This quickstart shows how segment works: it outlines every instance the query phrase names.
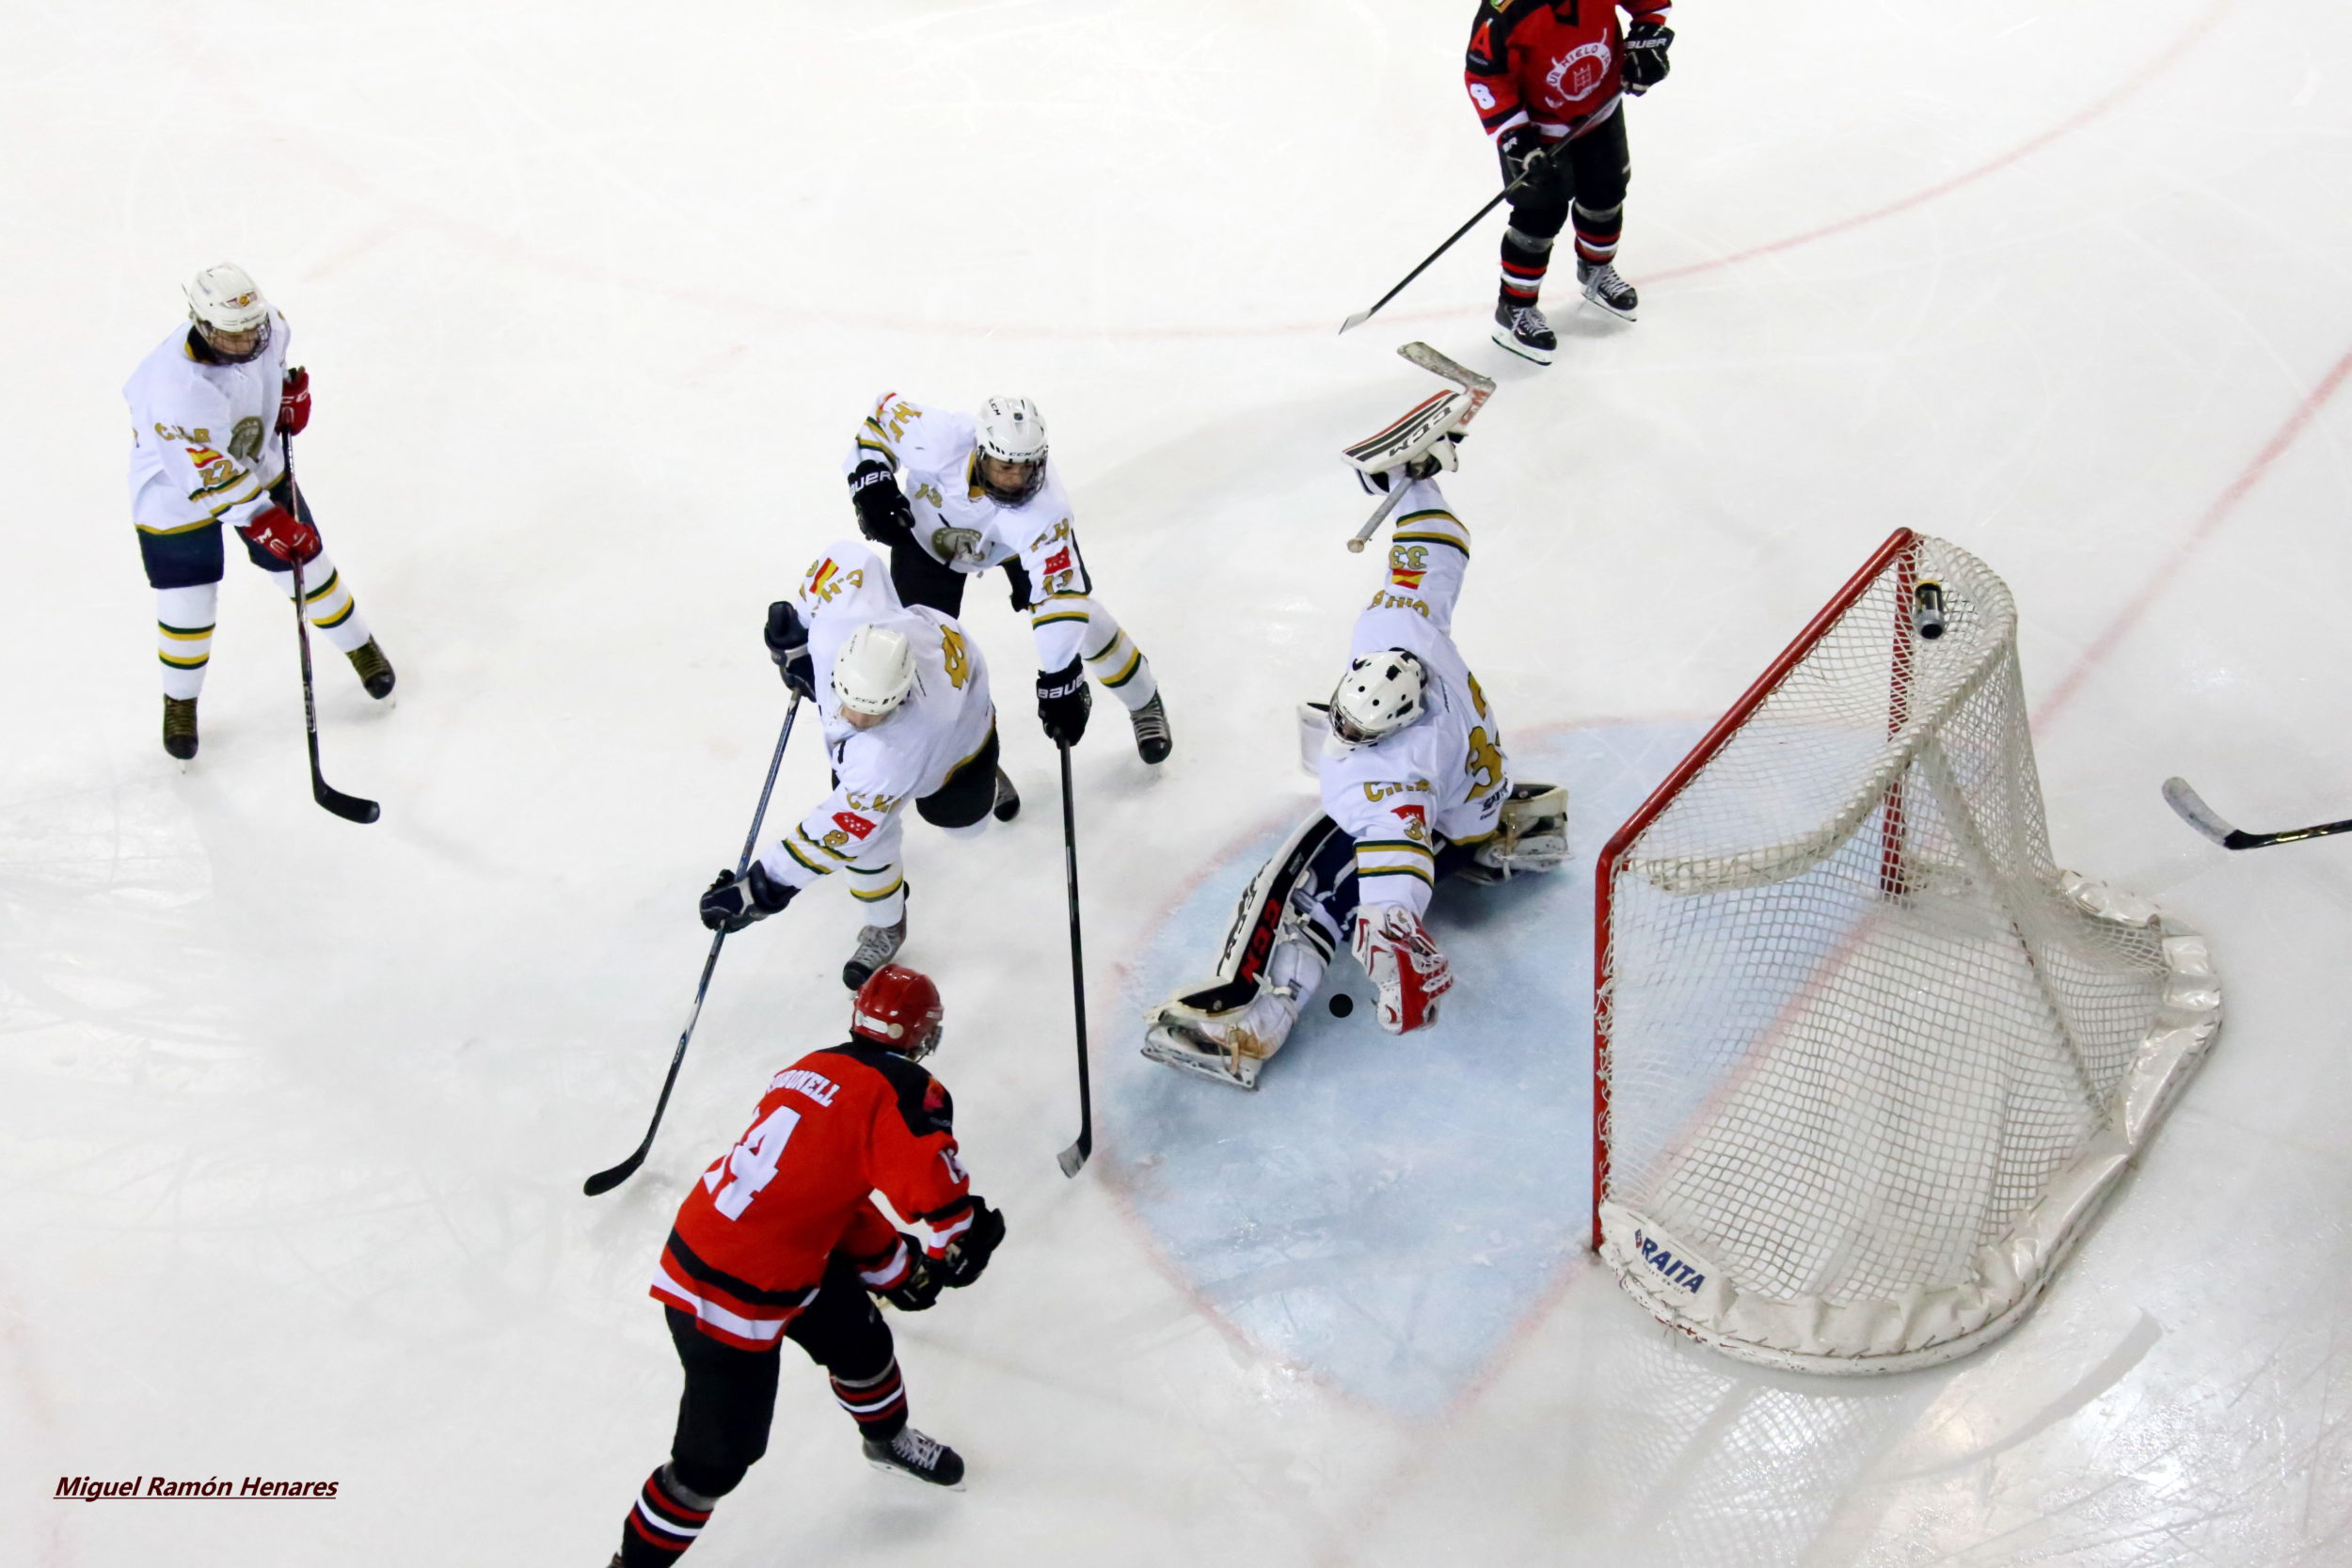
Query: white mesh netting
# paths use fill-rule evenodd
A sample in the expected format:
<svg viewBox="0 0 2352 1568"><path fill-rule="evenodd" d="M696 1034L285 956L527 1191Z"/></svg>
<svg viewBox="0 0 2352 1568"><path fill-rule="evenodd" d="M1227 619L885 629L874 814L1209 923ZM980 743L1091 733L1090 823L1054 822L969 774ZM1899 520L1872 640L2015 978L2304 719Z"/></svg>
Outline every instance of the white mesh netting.
<svg viewBox="0 0 2352 1568"><path fill-rule="evenodd" d="M1597 1194L1603 1249L1630 1291L1662 1318L1737 1355L1825 1371L1894 1370L1946 1359L2000 1333L2023 1311L2214 1033L2219 998L2201 942L2134 901L2053 867L2023 702L2010 593L1981 562L1945 541L1898 534L1877 572L1709 757L1604 862L1605 931L1600 986L1606 1189ZM1948 630L1934 641L1915 635L1914 583L1940 582Z"/></svg>

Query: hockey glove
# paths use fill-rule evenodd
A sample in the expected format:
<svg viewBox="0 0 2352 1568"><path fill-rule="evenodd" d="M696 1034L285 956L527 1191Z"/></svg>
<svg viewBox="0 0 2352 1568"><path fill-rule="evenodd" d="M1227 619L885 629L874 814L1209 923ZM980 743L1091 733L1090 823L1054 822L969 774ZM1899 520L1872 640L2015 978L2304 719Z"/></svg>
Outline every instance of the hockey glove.
<svg viewBox="0 0 2352 1568"><path fill-rule="evenodd" d="M910 539L914 522L911 506L898 485L893 469L879 461L861 464L849 479L851 500L864 536L884 546L895 546Z"/></svg>
<svg viewBox="0 0 2352 1568"><path fill-rule="evenodd" d="M733 933L785 908L799 890L771 878L762 865L754 861L747 874L739 879L735 872L723 870L700 899L700 919L707 929Z"/></svg>
<svg viewBox="0 0 2352 1568"><path fill-rule="evenodd" d="M1525 179L1524 190L1545 186L1552 180L1551 158L1545 139L1533 124L1524 122L1502 133L1496 140L1506 187Z"/></svg>
<svg viewBox="0 0 2352 1568"><path fill-rule="evenodd" d="M319 556L321 541L314 528L284 509L273 503L262 508L242 531L246 538L280 560L306 563Z"/></svg>
<svg viewBox="0 0 2352 1568"><path fill-rule="evenodd" d="M991 1208L977 1196L972 1200L976 1215L971 1226L948 1246L935 1267L946 1288L961 1289L977 1280L984 1271L991 1257L1005 1237L1006 1226L1002 1212Z"/></svg>
<svg viewBox="0 0 2352 1568"><path fill-rule="evenodd" d="M776 601L770 606L763 638L787 687L801 698L815 700L813 663L808 649L809 633L795 606L789 601Z"/></svg>
<svg viewBox="0 0 2352 1568"><path fill-rule="evenodd" d="M946 1281L939 1271L927 1257L920 1243L911 1237L901 1237L911 1259L910 1271L905 1280L894 1287L874 1292L895 1308L908 1312L921 1312L934 1305Z"/></svg>
<svg viewBox="0 0 2352 1568"><path fill-rule="evenodd" d="M1048 738L1058 746L1074 747L1083 736L1090 708L1090 689L1083 673L1080 659L1074 657L1065 668L1056 672L1040 672L1035 685L1041 721Z"/></svg>
<svg viewBox="0 0 2352 1568"><path fill-rule="evenodd" d="M311 408L310 383L307 368L292 367L286 371L281 388L281 401L277 429L290 436L301 433L307 426Z"/></svg>
<svg viewBox="0 0 2352 1568"><path fill-rule="evenodd" d="M1409 1033L1436 1022L1438 1000L1454 983L1450 965L1414 913L1401 905L1364 905L1359 913L1351 937L1351 949L1361 968L1377 989L1377 1008L1381 1028L1392 1034Z"/></svg>
<svg viewBox="0 0 2352 1568"><path fill-rule="evenodd" d="M1634 21L1627 30L1623 47L1622 72L1625 91L1637 97L1665 79L1670 70L1668 52L1674 37L1672 28L1653 20Z"/></svg>

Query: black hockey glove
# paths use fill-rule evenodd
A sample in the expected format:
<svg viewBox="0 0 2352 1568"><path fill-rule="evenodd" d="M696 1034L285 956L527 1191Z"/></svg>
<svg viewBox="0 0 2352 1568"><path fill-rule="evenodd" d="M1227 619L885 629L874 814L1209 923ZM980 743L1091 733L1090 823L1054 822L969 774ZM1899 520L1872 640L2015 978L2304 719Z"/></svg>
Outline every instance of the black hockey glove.
<svg viewBox="0 0 2352 1568"><path fill-rule="evenodd" d="M1003 1214L977 1196L973 1199L975 1221L946 1251L945 1257L932 1266L947 1288L961 1289L973 1283L984 1271L992 1254L1004 1239L1006 1227Z"/></svg>
<svg viewBox="0 0 2352 1568"><path fill-rule="evenodd" d="M1528 178L1523 192L1544 187L1553 179L1552 159L1544 138L1533 124L1524 122L1502 134L1496 141L1506 186L1518 182L1524 175Z"/></svg>
<svg viewBox="0 0 2352 1568"><path fill-rule="evenodd" d="M803 699L815 699L813 666L808 647L809 632L792 601L775 601L769 608L763 639L788 689Z"/></svg>
<svg viewBox="0 0 2352 1568"><path fill-rule="evenodd" d="M898 1286L874 1292L898 1310L908 1312L921 1312L934 1305L945 1283L939 1269L929 1259L921 1243L911 1237L901 1237L911 1256L911 1270L906 1279Z"/></svg>
<svg viewBox="0 0 2352 1568"><path fill-rule="evenodd" d="M1017 556L1005 562L1003 567L1009 588L1012 609L1017 612L1025 612L1031 609L1033 602L1031 580L1022 561Z"/></svg>
<svg viewBox="0 0 2352 1568"><path fill-rule="evenodd" d="M733 933L785 908L799 890L772 879L756 861L740 879L733 871L723 870L700 899L700 919L707 929Z"/></svg>
<svg viewBox="0 0 2352 1568"><path fill-rule="evenodd" d="M1668 52L1675 36L1672 28L1655 21L1636 21L1627 29L1623 50L1622 72L1625 91L1637 97L1665 79L1670 70Z"/></svg>
<svg viewBox="0 0 2352 1568"><path fill-rule="evenodd" d="M1036 688L1040 718L1048 738L1059 746L1074 747L1084 735L1090 707L1090 690L1076 657L1063 670L1039 673Z"/></svg>
<svg viewBox="0 0 2352 1568"><path fill-rule="evenodd" d="M850 497L862 533L868 539L886 546L895 546L909 539L914 520L910 504L898 485L893 469L877 460L859 465L849 480Z"/></svg>

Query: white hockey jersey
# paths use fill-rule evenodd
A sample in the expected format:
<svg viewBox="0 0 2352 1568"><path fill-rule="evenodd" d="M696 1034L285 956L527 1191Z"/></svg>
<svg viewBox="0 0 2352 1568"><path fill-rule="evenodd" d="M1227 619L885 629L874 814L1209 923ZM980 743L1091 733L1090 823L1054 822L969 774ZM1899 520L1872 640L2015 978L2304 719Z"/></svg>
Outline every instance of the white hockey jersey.
<svg viewBox="0 0 2352 1568"><path fill-rule="evenodd" d="M862 424L842 468L846 476L866 462L881 460L898 472L915 519L914 537L929 555L962 572L978 573L1019 559L1029 581L1040 669L1059 670L1079 657L1085 619L1055 620L1051 600L1085 598L1093 591L1073 527L1073 511L1049 457L1041 489L1025 502L1011 507L995 500L977 480L975 421L970 415L919 405L892 392L883 394ZM979 536L977 543L952 554L938 538L944 529L969 529Z"/></svg>
<svg viewBox="0 0 2352 1568"><path fill-rule="evenodd" d="M267 491L284 470L283 445L276 433L291 333L284 317L271 309L268 341L252 360L238 364L208 364L191 355L185 325L146 356L123 388L134 426L129 482L134 523L145 533L183 532L219 522L242 527L269 503Z"/></svg>
<svg viewBox="0 0 2352 1568"><path fill-rule="evenodd" d="M799 889L852 865L877 872L898 859L904 808L914 800L939 790L952 771L982 751L995 724L984 658L956 621L933 610L900 605L885 564L862 541L844 539L830 546L802 578L797 598L808 628L817 696L836 784L833 792L760 857L770 876ZM859 731L843 721L830 682L834 659L852 630L869 623L893 627L909 637L916 661L914 686L901 704L879 724Z"/></svg>
<svg viewBox="0 0 2352 1568"><path fill-rule="evenodd" d="M1418 657L1429 675L1422 718L1375 742L1352 749L1328 740L1318 768L1324 811L1355 839L1360 902L1398 904L1422 914L1434 887L1436 852L1441 845L1475 842L1493 834L1510 787L1499 728L1476 680L1451 638L1451 623L1469 562L1469 535L1431 479L1413 483L1401 499L1383 581L1353 629L1350 657L1403 648Z"/></svg>

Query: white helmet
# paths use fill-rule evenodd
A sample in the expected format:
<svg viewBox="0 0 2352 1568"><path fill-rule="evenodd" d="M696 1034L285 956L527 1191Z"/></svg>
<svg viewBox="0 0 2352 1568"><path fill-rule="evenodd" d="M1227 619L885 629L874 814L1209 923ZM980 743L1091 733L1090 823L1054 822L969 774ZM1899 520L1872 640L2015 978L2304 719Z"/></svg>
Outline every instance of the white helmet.
<svg viewBox="0 0 2352 1568"><path fill-rule="evenodd" d="M267 325L270 307L248 274L235 264L226 262L205 268L183 287L192 319L218 332L246 333Z"/></svg>
<svg viewBox="0 0 2352 1568"><path fill-rule="evenodd" d="M913 686L916 671L913 648L907 635L888 626L867 624L853 630L834 657L831 681L834 693L843 709L876 717L890 714L902 702Z"/></svg>
<svg viewBox="0 0 2352 1568"><path fill-rule="evenodd" d="M998 396L988 399L975 418L975 442L979 452L1001 462L1024 466L1028 469L1021 483L1009 491L988 483L985 474L980 475L984 488L1001 503L1016 505L1032 498L1042 485L1048 451L1045 426L1035 405L1025 398Z"/></svg>
<svg viewBox="0 0 2352 1568"><path fill-rule="evenodd" d="M1394 648L1357 657L1337 686L1329 705L1332 732L1344 746L1370 744L1411 724L1422 715L1426 673L1421 661L1409 652Z"/></svg>

